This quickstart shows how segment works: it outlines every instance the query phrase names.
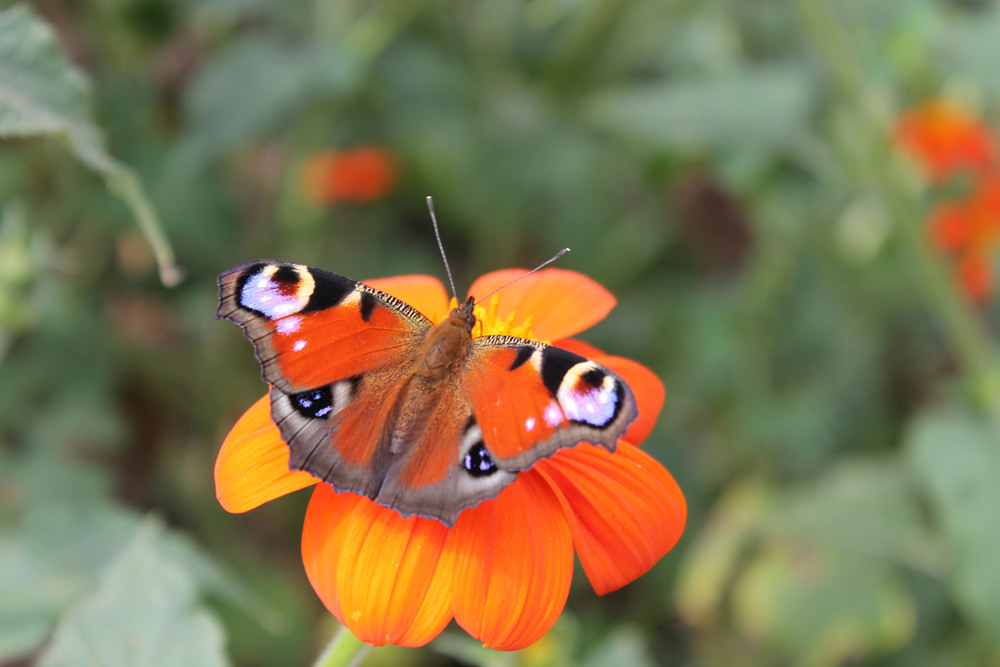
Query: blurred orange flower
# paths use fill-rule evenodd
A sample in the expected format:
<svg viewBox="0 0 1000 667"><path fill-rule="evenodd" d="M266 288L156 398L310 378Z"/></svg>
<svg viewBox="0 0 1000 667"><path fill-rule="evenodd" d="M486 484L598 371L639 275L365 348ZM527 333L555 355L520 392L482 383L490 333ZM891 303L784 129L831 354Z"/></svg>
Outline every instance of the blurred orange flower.
<svg viewBox="0 0 1000 667"><path fill-rule="evenodd" d="M308 578L327 608L360 639L371 644L423 645L436 637L452 619L488 647L511 651L531 645L552 627L564 607L570 587L575 553L597 594L616 590L647 572L678 541L686 522L686 504L679 487L666 469L637 446L650 432L664 401L664 387L648 368L568 338L602 319L615 303L613 295L576 272L550 269L530 275L503 290L477 309L477 334L509 333L550 342L591 358L620 374L631 385L640 414L612 452L586 443L564 449L524 471L496 497L462 512L453 526L419 516L402 517L398 512L354 493L340 493L303 471L288 471L288 449L271 418L267 395L256 402L238 421L223 443L215 468L217 497L226 510L240 513L295 490L315 485L303 527L302 554ZM366 282L409 303L437 323L451 310L442 283L428 276L407 276ZM510 270L490 273L476 281L469 293L480 297L523 271Z"/></svg>
<svg viewBox="0 0 1000 667"><path fill-rule="evenodd" d="M931 180L939 183L963 169L980 170L990 165L996 156L995 139L989 127L973 115L947 99L937 97L901 115L897 122L895 136L900 145L926 169Z"/></svg>
<svg viewBox="0 0 1000 667"><path fill-rule="evenodd" d="M978 177L965 199L946 201L937 206L931 214L929 233L932 241L938 248L958 256L958 277L965 291L973 300L982 301L992 295L993 277L993 258L1000 244L1000 171L991 171Z"/></svg>
<svg viewBox="0 0 1000 667"><path fill-rule="evenodd" d="M337 203L361 204L379 199L387 195L396 184L398 175L398 160L393 152L383 148L371 146L359 146L348 149L320 151L309 158L301 170L301 185L306 200L319 205L329 205Z"/></svg>

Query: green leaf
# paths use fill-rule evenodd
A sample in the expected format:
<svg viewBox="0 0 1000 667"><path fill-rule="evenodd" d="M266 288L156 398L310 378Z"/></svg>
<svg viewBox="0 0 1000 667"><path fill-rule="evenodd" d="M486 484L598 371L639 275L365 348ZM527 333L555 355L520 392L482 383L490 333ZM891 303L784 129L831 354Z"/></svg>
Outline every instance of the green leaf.
<svg viewBox="0 0 1000 667"><path fill-rule="evenodd" d="M286 611L277 607L275 603L261 596L256 588L252 588L244 581L236 578L221 567L186 536L180 533L165 533L161 540L161 550L169 560L179 565L196 580L199 589L210 595L226 600L250 616L266 630L274 634L287 633L293 619Z"/></svg>
<svg viewBox="0 0 1000 667"><path fill-rule="evenodd" d="M787 143L805 130L812 99L812 92L807 72L798 67L772 67L752 69L713 79L640 85L601 94L592 99L584 111L593 124L632 141L659 149L723 148L737 146L765 146L773 148Z"/></svg>
<svg viewBox="0 0 1000 667"><path fill-rule="evenodd" d="M237 42L208 63L192 84L185 100L186 114L193 135L187 141L207 158L287 124L290 114L308 100L324 95L346 92L356 81L356 64L346 53L332 46L297 45L255 35Z"/></svg>
<svg viewBox="0 0 1000 667"><path fill-rule="evenodd" d="M858 457L840 462L821 478L802 485L783 494L780 505L772 514L767 525L768 533L832 548L852 554L889 562L904 564L934 576L942 571L945 556L938 540L921 525L919 508L905 464L895 458Z"/></svg>
<svg viewBox="0 0 1000 667"><path fill-rule="evenodd" d="M50 632L60 610L77 599L92 587L97 575L135 530L136 520L125 512L84 501L74 506L61 505L35 506L25 514L17 529L0 537L0 662L23 655L35 649Z"/></svg>
<svg viewBox="0 0 1000 667"><path fill-rule="evenodd" d="M145 522L131 541L102 573L98 586L61 619L50 644L39 660L41 667L73 666L82 664L157 667L217 666L226 665L223 633L217 621L197 603L195 581L162 552L159 537L162 529L154 522Z"/></svg>
<svg viewBox="0 0 1000 667"><path fill-rule="evenodd" d="M90 89L85 75L70 63L61 51L50 27L27 6L18 4L0 12L0 136L25 138L49 136L63 140L80 161L103 177L108 188L117 194L129 208L156 255L163 283L170 285L179 281L180 275L174 263L173 251L161 230L154 211L135 173L107 154L100 130L90 119Z"/></svg>
<svg viewBox="0 0 1000 667"><path fill-rule="evenodd" d="M15 201L7 204L0 211L0 363L13 339L15 333L27 328L32 321L33 313L28 297L29 287L39 270L39 263L32 245L34 240L27 224L25 207L22 202Z"/></svg>
<svg viewBox="0 0 1000 667"><path fill-rule="evenodd" d="M710 518L696 535L684 558L678 577L677 602L678 608L685 621L695 626L705 627L713 625L721 615L721 607L728 583L733 577L740 559L758 530L766 513L774 501L772 495L759 483L752 481L733 487L717 504Z"/></svg>
<svg viewBox="0 0 1000 667"><path fill-rule="evenodd" d="M1000 81L996 75L996 64L1000 58L1000 11L993 9L989 11L977 12L975 16L963 17L959 20L946 25L941 41L944 63L955 72L992 90L994 94L1000 92Z"/></svg>
<svg viewBox="0 0 1000 667"><path fill-rule="evenodd" d="M624 628L618 630L606 638L580 661L581 667L602 667L608 665L628 665L632 667L655 667L657 663L650 655L644 637L637 631L630 628Z"/></svg>
<svg viewBox="0 0 1000 667"><path fill-rule="evenodd" d="M48 633L55 613L54 609L45 590L37 568L25 546L18 540L3 534L0 538L0 662L4 662L27 654L40 645Z"/></svg>
<svg viewBox="0 0 1000 667"><path fill-rule="evenodd" d="M897 564L915 565L932 572L939 571L942 557L932 536L922 529L903 464L894 459L866 458L842 462L818 480L781 490L750 481L733 488L724 496L686 554L679 574L677 605L685 621L702 630L717 630L726 617L726 601L730 601L735 625L746 635L762 642L783 659L796 664L833 665L852 658L884 653L900 648L912 637L916 622L916 602L899 577Z"/></svg>
<svg viewBox="0 0 1000 667"><path fill-rule="evenodd" d="M733 593L735 623L748 635L763 641L790 659L789 663L804 665L837 665L867 655L890 652L903 646L912 636L916 626L916 605L899 579L885 565L874 560L794 542L777 540L766 543L760 554L738 581Z"/></svg>
<svg viewBox="0 0 1000 667"><path fill-rule="evenodd" d="M1000 552L1000 523L997 512L1000 507L1000 447L1000 433L985 422L964 414L943 412L918 419L908 436L907 451L916 476L928 494L952 558L950 580L954 597L961 608L993 635L1000 633L1000 570L997 566L997 556Z"/></svg>
<svg viewBox="0 0 1000 667"><path fill-rule="evenodd" d="M51 134L64 134L83 159L98 169L107 169L110 158L103 154L97 129L88 121L89 87L83 74L68 63L60 52L50 28L24 5L16 5L0 12L0 127L0 136L22 137Z"/></svg>
<svg viewBox="0 0 1000 667"><path fill-rule="evenodd" d="M93 588L99 576L130 542L141 522L133 513L98 501L81 493L76 501L34 502L19 520L15 528L0 537L0 662L23 655L36 648L50 632L60 612ZM199 590L228 600L273 633L286 631L290 621L275 606L226 572L180 533L159 531L155 534L157 552L196 584ZM55 477L54 484L65 477Z"/></svg>

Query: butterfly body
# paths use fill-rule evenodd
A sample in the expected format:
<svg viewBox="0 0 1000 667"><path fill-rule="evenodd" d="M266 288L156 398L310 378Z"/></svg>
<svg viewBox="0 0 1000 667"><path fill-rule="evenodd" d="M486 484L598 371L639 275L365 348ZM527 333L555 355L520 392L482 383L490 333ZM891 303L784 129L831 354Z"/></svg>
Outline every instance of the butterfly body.
<svg viewBox="0 0 1000 667"><path fill-rule="evenodd" d="M473 312L474 301L470 298L464 305L453 310L445 320L429 329L417 355L420 362L417 374L432 380L439 380L457 371L468 356L472 342L472 330L476 321Z"/></svg>
<svg viewBox="0 0 1000 667"><path fill-rule="evenodd" d="M472 312L472 302L470 301L461 307L454 310L444 321L430 328L415 355L417 362L412 376L406 383L397 403L399 409L398 416L392 422L392 434L388 451L395 455L401 454L410 444L421 440L432 416L450 387L449 379L457 376L467 359L472 343L472 328L475 322Z"/></svg>
<svg viewBox="0 0 1000 667"><path fill-rule="evenodd" d="M437 324L406 303L380 290L338 275L296 264L264 260L237 266L219 276L219 316L239 324L253 344L265 381L271 385L272 416L289 448L289 469L305 470L341 491L358 492L404 514L427 516L451 525L461 511L497 494L519 473L561 448L587 441L611 449L637 415L634 398L622 379L604 367L571 352L529 339L500 335L474 336L477 320L472 296Z"/></svg>

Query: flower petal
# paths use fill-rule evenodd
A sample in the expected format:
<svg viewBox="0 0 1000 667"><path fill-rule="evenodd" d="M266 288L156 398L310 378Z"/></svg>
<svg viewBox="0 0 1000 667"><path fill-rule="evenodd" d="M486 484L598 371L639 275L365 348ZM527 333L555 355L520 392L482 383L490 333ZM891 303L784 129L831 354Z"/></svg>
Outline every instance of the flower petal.
<svg viewBox="0 0 1000 667"><path fill-rule="evenodd" d="M398 179L398 160L392 151L376 146L361 145L338 151L330 150L317 152L304 164L300 177L303 193L306 199L315 204L331 204L342 202L361 204L385 197L395 185Z"/></svg>
<svg viewBox="0 0 1000 667"><path fill-rule="evenodd" d="M573 560L572 542L568 525L556 493L539 475L530 470L523 472L497 497L462 513L450 531L448 547L455 555L453 587L455 619L464 629L489 647L502 650L516 650L531 644L543 636L554 624L564 607L572 578Z"/></svg>
<svg viewBox="0 0 1000 667"><path fill-rule="evenodd" d="M665 388L660 380L651 370L639 363L622 357L610 356L599 356L593 360L605 366L620 375L630 387L636 399L639 414L636 421L632 423L622 437L629 443L636 445L644 441L653 429L665 401Z"/></svg>
<svg viewBox="0 0 1000 667"><path fill-rule="evenodd" d="M945 98L930 99L918 107L900 115L898 119L895 133L897 142L924 166L932 181L940 181L963 169L981 170L987 167L995 160L996 144L991 128L972 112L953 101Z"/></svg>
<svg viewBox="0 0 1000 667"><path fill-rule="evenodd" d="M217 498L224 509L230 512L239 513L247 511L276 498L317 483L318 479L303 471L292 471L288 469L289 450L278 429L271 419L269 397L265 395L243 414L224 440L215 465L215 481Z"/></svg>
<svg viewBox="0 0 1000 667"><path fill-rule="evenodd" d="M623 438L630 443L636 445L644 441L652 430L663 406L665 398L665 388L657 376L645 366L626 358L608 355L592 345L573 339L555 341L557 346L587 357L619 374L629 386L636 399L639 415L636 421L631 424Z"/></svg>
<svg viewBox="0 0 1000 667"><path fill-rule="evenodd" d="M682 533L686 520L686 504L682 493L670 474L661 464L641 450L620 440L616 452L611 453L602 448L586 444L562 450L549 459L539 461L533 469L546 478L561 493L573 533L574 546L589 580L598 594L604 594L626 585L646 572L675 545Z"/></svg>
<svg viewBox="0 0 1000 667"><path fill-rule="evenodd" d="M979 303L986 301L991 295L993 279L993 268L992 261L981 253L973 252L967 252L959 261L957 272L959 280L965 292L972 301Z"/></svg>
<svg viewBox="0 0 1000 667"><path fill-rule="evenodd" d="M383 291L410 305L435 322L441 322L450 311L449 304L450 300L441 282L435 277L424 275L408 275L404 276L372 279L361 281L370 286Z"/></svg>
<svg viewBox="0 0 1000 667"><path fill-rule="evenodd" d="M396 512L355 493L336 493L328 484L318 484L308 508L303 531L302 554L308 578L328 609L361 640L374 645L393 644L405 646L422 646L436 637L451 620L451 600L452 558L443 552L448 530L441 522L420 517L403 518Z"/></svg>
<svg viewBox="0 0 1000 667"><path fill-rule="evenodd" d="M588 277L574 271L559 269L543 269L503 288L498 294L499 300L497 313L500 320L514 314L518 323L531 316L534 338L551 341L571 336L591 326L604 318L616 303L615 297L606 289ZM524 275L527 271L520 269L507 269L486 274L476 281L468 292L478 300L509 281Z"/></svg>
<svg viewBox="0 0 1000 667"><path fill-rule="evenodd" d="M934 245L943 250L956 251L969 243L971 235L967 206L962 206L955 202L943 202L935 207L930 214L929 233L930 238Z"/></svg>

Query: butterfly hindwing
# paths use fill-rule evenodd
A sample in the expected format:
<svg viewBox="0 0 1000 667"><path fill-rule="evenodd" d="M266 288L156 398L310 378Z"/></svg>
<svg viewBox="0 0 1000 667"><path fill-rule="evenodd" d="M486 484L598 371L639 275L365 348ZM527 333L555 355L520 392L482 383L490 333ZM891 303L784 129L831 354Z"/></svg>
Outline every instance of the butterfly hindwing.
<svg viewBox="0 0 1000 667"><path fill-rule="evenodd" d="M373 498L377 496L385 476L387 443L391 437L391 424L395 421L399 395L407 380L407 366L385 369L335 382L328 387L297 394L287 394L275 387L271 387L272 416L289 448L289 469L305 470L341 491L351 491Z"/></svg>
<svg viewBox="0 0 1000 667"><path fill-rule="evenodd" d="M414 514L436 518L451 526L461 511L496 495L517 476L515 471L500 470L492 464L483 442L481 430L468 404L456 386L442 393L441 400L430 415L422 437L408 444L393 457L377 499L380 503L395 508L405 515Z"/></svg>

